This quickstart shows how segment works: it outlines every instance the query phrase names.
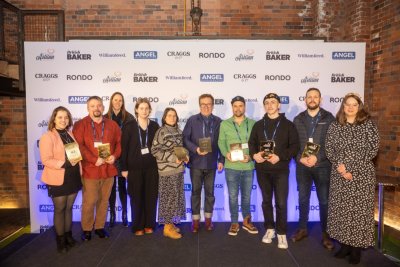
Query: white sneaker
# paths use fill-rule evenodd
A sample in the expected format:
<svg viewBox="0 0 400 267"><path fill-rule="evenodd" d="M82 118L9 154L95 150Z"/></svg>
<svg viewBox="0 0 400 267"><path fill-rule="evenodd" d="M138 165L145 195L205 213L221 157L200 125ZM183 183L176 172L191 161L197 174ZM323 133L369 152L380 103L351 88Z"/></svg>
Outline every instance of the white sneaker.
<svg viewBox="0 0 400 267"><path fill-rule="evenodd" d="M272 238L275 238L275 230L273 229L267 229L266 233L265 234L262 239L263 244L264 243L268 243L268 244L272 242Z"/></svg>
<svg viewBox="0 0 400 267"><path fill-rule="evenodd" d="M278 241L278 248L283 249L287 249L288 247L288 245L286 235L278 235L280 234L277 235Z"/></svg>

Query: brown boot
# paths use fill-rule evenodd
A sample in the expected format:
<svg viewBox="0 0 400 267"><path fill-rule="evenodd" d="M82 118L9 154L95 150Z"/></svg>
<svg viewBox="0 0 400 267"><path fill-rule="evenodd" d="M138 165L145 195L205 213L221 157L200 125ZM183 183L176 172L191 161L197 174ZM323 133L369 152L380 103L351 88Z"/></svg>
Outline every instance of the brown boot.
<svg viewBox="0 0 400 267"><path fill-rule="evenodd" d="M193 233L197 233L199 230L200 225L200 221L195 219L192 220L192 225L191 229Z"/></svg>
<svg viewBox="0 0 400 267"><path fill-rule="evenodd" d="M213 226L211 218L205 218L205 228L207 231L211 231L213 230Z"/></svg>
<svg viewBox="0 0 400 267"><path fill-rule="evenodd" d="M255 227L251 221L251 216L249 215L245 217L243 221L243 226L241 227L247 231L252 234L256 234L258 233L258 229Z"/></svg>
<svg viewBox="0 0 400 267"><path fill-rule="evenodd" d="M296 242L300 241L308 236L308 234L307 229L297 229L297 231L291 236L291 240L294 242Z"/></svg>
<svg viewBox="0 0 400 267"><path fill-rule="evenodd" d="M322 234L322 243L325 248L329 250L333 250L334 246L334 244L331 239L328 233L324 232Z"/></svg>
<svg viewBox="0 0 400 267"><path fill-rule="evenodd" d="M181 234L176 232L172 224L165 224L164 226L163 235L172 239L178 239L182 237L182 235Z"/></svg>

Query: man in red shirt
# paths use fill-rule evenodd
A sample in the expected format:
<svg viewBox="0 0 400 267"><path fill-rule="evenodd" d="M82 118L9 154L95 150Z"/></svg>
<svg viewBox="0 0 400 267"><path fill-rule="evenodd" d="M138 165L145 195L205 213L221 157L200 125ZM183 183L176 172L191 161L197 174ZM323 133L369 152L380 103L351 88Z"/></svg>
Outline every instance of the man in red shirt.
<svg viewBox="0 0 400 267"><path fill-rule="evenodd" d="M81 238L85 241L91 240L91 233L94 225L95 234L102 238L108 238L109 234L104 229L107 214L108 202L114 179L112 178L118 173L113 161L120 157L121 149L121 131L117 124L111 120L103 117L104 106L101 98L97 96L91 96L87 102L87 107L89 115L78 121L74 126L73 133L78 143L83 158L82 163L83 174L82 172L83 192L81 222L83 232Z"/></svg>

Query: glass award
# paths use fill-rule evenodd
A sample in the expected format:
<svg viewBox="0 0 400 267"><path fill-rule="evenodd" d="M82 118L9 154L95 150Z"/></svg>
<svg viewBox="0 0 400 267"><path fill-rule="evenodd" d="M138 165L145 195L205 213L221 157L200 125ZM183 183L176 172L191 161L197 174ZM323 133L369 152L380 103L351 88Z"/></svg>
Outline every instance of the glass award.
<svg viewBox="0 0 400 267"><path fill-rule="evenodd" d="M273 154L274 154L275 142L271 140L267 140L265 141L261 141L260 144L260 152L264 152L262 153L262 157L265 159L268 159L272 153Z"/></svg>
<svg viewBox="0 0 400 267"><path fill-rule="evenodd" d="M105 160L111 155L110 148L110 144L108 143L104 143L106 144L102 144L97 146L98 152L99 159L100 158L105 159Z"/></svg>
<svg viewBox="0 0 400 267"><path fill-rule="evenodd" d="M78 161L82 160L82 157L80 152L78 143L74 142L72 142L64 145L67 157L69 161Z"/></svg>
<svg viewBox="0 0 400 267"><path fill-rule="evenodd" d="M316 156L318 154L320 147L320 145L315 143L309 142L307 142L302 153L301 157L308 157L312 155Z"/></svg>
<svg viewBox="0 0 400 267"><path fill-rule="evenodd" d="M208 152L208 153L212 152L212 146L211 139L210 137L207 137L203 138L199 138L199 147L201 152Z"/></svg>
<svg viewBox="0 0 400 267"><path fill-rule="evenodd" d="M242 144L240 143L232 143L234 144L230 144L230 152L231 160L234 161L240 161L244 160L244 153L242 148Z"/></svg>
<svg viewBox="0 0 400 267"><path fill-rule="evenodd" d="M184 147L180 146L175 146L174 149L174 153L179 161L186 161L188 158L188 152Z"/></svg>

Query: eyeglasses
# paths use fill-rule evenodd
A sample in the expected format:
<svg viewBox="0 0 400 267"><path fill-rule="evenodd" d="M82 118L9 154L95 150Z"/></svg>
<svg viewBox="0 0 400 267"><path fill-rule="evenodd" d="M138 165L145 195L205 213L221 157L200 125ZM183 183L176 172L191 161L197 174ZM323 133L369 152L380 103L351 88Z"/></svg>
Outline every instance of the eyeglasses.
<svg viewBox="0 0 400 267"><path fill-rule="evenodd" d="M212 107L214 105L212 103L204 104L206 103L201 103L200 106L202 108L208 107Z"/></svg>

